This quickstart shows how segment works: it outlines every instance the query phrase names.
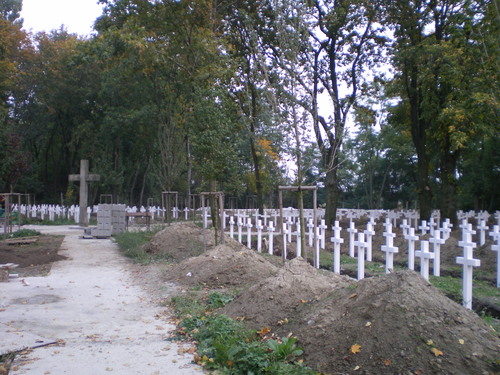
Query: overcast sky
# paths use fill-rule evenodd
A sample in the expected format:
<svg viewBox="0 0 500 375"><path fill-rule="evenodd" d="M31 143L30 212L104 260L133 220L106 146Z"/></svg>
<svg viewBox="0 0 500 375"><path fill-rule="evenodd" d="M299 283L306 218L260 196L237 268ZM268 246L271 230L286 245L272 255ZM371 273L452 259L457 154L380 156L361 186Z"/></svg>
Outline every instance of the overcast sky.
<svg viewBox="0 0 500 375"><path fill-rule="evenodd" d="M70 33L76 33L80 35L88 35L92 33L92 26L95 20L101 13L101 5L97 4L98 0L23 0L23 8L20 16L24 19L24 29L28 31L32 30L34 32L45 31L49 32L60 27L63 23Z"/></svg>

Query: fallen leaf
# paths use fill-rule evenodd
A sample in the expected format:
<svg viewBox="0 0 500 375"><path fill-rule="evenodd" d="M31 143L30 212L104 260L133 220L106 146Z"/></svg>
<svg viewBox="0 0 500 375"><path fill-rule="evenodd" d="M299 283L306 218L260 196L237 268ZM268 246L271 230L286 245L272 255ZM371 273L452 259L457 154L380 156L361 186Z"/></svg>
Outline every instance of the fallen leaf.
<svg viewBox="0 0 500 375"><path fill-rule="evenodd" d="M357 293L355 293L351 295L350 294L349 299L351 299L357 297Z"/></svg>
<svg viewBox="0 0 500 375"><path fill-rule="evenodd" d="M436 357L438 356L442 356L443 354L443 352L436 348L432 348L431 350Z"/></svg>
<svg viewBox="0 0 500 375"><path fill-rule="evenodd" d="M361 345L357 344L355 344L351 346L350 351L354 354L359 353L361 350Z"/></svg>
<svg viewBox="0 0 500 375"><path fill-rule="evenodd" d="M427 340L426 344L430 346L432 346L434 344L433 341L434 340Z"/></svg>
<svg viewBox="0 0 500 375"><path fill-rule="evenodd" d="M386 366L390 366L391 362L392 361L387 359L385 360L384 361L384 365Z"/></svg>
<svg viewBox="0 0 500 375"><path fill-rule="evenodd" d="M257 331L257 334L261 335L259 336L264 336L271 332L271 331L269 327L263 327L261 330Z"/></svg>
<svg viewBox="0 0 500 375"><path fill-rule="evenodd" d="M464 340L463 339L459 339L458 342L459 344L464 345Z"/></svg>

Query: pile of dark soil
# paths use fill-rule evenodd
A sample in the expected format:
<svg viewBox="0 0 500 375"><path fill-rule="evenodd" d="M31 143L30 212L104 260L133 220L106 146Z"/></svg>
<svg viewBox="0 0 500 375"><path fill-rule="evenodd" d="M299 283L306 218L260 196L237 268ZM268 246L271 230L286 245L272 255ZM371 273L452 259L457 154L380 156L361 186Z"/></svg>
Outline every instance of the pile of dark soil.
<svg viewBox="0 0 500 375"><path fill-rule="evenodd" d="M355 281L347 277L334 274L328 271L317 270L299 257L286 263L278 270L277 274L263 280L259 280L255 285L243 292L221 311L232 318L244 318L249 327L257 329L268 327L273 330L286 323L303 304L319 300L334 289L355 285Z"/></svg>
<svg viewBox="0 0 500 375"><path fill-rule="evenodd" d="M271 276L276 274L278 270L277 267L255 252L247 249L240 244L228 241L232 244L220 245L205 253L199 256L187 259L180 263L167 268L165 272L165 281L175 282L185 286L200 285L217 288L232 287L245 288Z"/></svg>
<svg viewBox="0 0 500 375"><path fill-rule="evenodd" d="M243 317L250 327L257 328L270 327L277 336L296 335L300 346L304 349L306 363L318 371L328 374L491 374L499 372L500 342L497 334L479 317L448 298L413 271L406 271L365 279L358 282L314 269L300 259L288 261L278 269L265 257L232 240L228 244L219 246L199 256L187 259L166 269L165 280L183 285L200 285L212 288L237 288L241 294L222 310L231 317ZM163 244L167 248L176 243L166 239Z"/></svg>
<svg viewBox="0 0 500 375"><path fill-rule="evenodd" d="M20 277L25 277L46 275L50 270L53 262L67 258L58 254L64 236L41 235L36 238L36 242L23 244L13 244L0 240L0 264L12 263L20 265L15 269L15 273L19 274Z"/></svg>
<svg viewBox="0 0 500 375"><path fill-rule="evenodd" d="M332 374L493 374L500 370L497 362L500 358L499 337L476 315L449 299L412 270L360 280L355 288L336 289L327 297L303 306L294 316L289 318L289 323L278 330L278 334L285 335L291 332L298 336L300 344L304 347L306 362L321 371Z"/></svg>

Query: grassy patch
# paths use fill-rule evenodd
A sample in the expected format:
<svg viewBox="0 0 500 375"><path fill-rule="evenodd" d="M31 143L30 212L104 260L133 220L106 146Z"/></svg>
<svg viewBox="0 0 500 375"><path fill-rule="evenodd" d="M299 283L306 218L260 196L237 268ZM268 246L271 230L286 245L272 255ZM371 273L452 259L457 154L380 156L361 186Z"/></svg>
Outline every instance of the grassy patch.
<svg viewBox="0 0 500 375"><path fill-rule="evenodd" d="M165 255L151 254L147 252L143 249L143 245L149 242L160 229L156 231L151 231L123 232L113 236L116 242L124 255L130 258L136 262L146 264L169 259Z"/></svg>
<svg viewBox="0 0 500 375"><path fill-rule="evenodd" d="M297 347L295 338L291 337L275 338L265 327L261 331L249 330L243 324L224 315L217 314L216 310L232 300L234 294L216 292L206 293L202 295L193 291L191 294L172 298L172 305L180 320L177 330L178 337L196 341L198 345L195 361L206 369L217 370L219 374L270 374L311 375L316 373L302 364L302 361L298 359L302 353L301 349Z"/></svg>
<svg viewBox="0 0 500 375"><path fill-rule="evenodd" d="M9 235L8 238L18 238L29 237L33 237L41 235L41 232L31 229L21 229Z"/></svg>

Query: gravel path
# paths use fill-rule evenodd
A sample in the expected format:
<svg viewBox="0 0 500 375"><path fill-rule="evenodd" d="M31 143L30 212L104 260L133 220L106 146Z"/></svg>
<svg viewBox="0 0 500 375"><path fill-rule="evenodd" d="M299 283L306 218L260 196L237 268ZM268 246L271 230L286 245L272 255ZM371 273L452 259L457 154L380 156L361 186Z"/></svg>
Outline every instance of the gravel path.
<svg viewBox="0 0 500 375"><path fill-rule="evenodd" d="M62 244L60 253L69 259L56 262L48 276L19 279L0 284L0 355L24 348L39 347L16 356L9 375L26 374L158 374L203 374L203 370L191 363L193 355L183 353L189 349L164 340L174 327L163 312L164 308L155 304L142 288L133 281L130 262L120 254L116 246L111 240L103 239L98 240L80 239L82 231L64 227L31 227L45 233L64 234L65 238ZM54 345L44 346L55 341Z"/></svg>

